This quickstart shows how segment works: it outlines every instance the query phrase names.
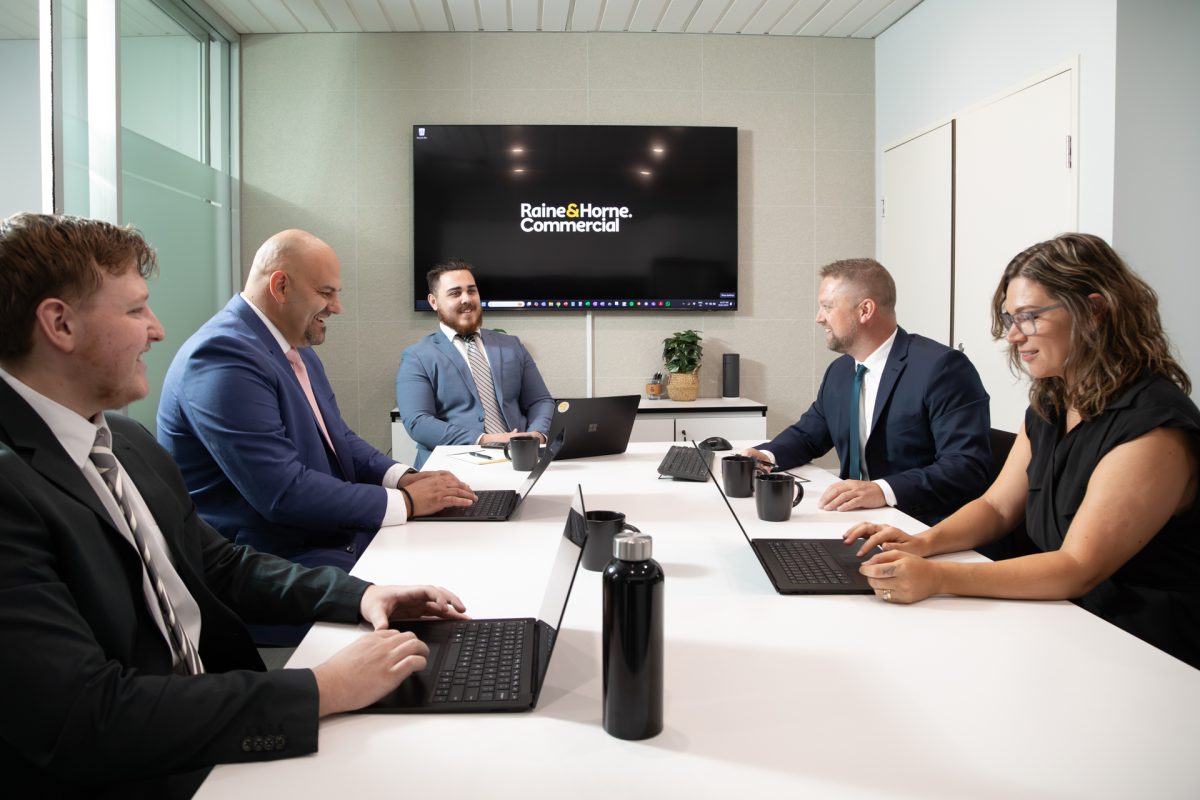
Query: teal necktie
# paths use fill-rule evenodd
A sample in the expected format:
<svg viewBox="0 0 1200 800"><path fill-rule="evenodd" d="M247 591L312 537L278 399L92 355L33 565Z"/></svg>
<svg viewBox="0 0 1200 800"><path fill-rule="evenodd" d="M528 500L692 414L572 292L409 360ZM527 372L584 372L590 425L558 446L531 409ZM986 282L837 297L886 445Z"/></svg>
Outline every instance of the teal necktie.
<svg viewBox="0 0 1200 800"><path fill-rule="evenodd" d="M866 371L865 365L858 364L855 374L851 392L849 448L847 478L851 480L861 480L860 453L860 411L863 376Z"/></svg>

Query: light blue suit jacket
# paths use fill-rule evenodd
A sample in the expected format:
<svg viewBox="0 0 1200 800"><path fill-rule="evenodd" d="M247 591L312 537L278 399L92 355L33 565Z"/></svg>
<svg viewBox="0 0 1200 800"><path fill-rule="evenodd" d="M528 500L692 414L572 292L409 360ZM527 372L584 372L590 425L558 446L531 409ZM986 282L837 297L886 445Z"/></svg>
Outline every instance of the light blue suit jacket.
<svg viewBox="0 0 1200 800"><path fill-rule="evenodd" d="M343 420L321 362L311 347L299 349L336 453L329 451L307 400L279 344L246 301L236 294L227 305L185 342L176 355L166 376L157 415L157 437L179 466L201 515L230 540L284 557L307 566L332 565L349 570L381 524L388 500L381 479L394 462L357 436Z"/></svg>
<svg viewBox="0 0 1200 800"><path fill-rule="evenodd" d="M398 409L408 433L418 446L415 466L419 468L437 445L472 444L484 431L484 414L473 377L464 358L440 329L403 351L396 381ZM483 328L482 339L490 364L493 382L506 429L548 434L553 410L553 399L528 352L516 337Z"/></svg>

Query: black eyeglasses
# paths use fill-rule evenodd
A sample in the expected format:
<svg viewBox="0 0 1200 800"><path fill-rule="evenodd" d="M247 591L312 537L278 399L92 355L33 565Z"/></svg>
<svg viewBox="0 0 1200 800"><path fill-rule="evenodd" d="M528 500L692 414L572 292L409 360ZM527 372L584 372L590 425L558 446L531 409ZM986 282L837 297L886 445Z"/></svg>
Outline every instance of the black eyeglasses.
<svg viewBox="0 0 1200 800"><path fill-rule="evenodd" d="M1063 302L1035 309L1011 314L1003 311L1000 316L1003 328L1006 333L1011 329L1014 323L1023 335L1029 336L1037 334L1036 319L1048 311L1063 307Z"/></svg>

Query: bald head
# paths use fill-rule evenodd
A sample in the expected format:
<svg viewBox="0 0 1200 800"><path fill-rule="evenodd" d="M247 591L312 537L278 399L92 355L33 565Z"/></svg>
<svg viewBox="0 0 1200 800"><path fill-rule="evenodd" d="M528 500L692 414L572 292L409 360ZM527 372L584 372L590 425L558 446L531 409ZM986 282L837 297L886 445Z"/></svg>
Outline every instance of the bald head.
<svg viewBox="0 0 1200 800"><path fill-rule="evenodd" d="M327 317L340 312L340 263L332 248L319 238L303 230L289 229L271 236L258 250L252 263L245 287L245 294L272 322L293 347L318 345L324 341Z"/></svg>

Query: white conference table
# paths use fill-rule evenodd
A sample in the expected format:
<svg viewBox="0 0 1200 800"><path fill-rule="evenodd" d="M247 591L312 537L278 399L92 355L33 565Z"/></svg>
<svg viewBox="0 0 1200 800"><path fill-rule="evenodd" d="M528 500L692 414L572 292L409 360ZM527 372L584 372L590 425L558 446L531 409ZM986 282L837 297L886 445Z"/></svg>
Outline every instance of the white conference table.
<svg viewBox="0 0 1200 800"><path fill-rule="evenodd" d="M634 743L611 738L601 728L601 575L580 568L537 709L515 714L342 715L321 722L319 754L281 761L218 766L201 788L199 798L414 797L562 798L767 796L838 798L1200 798L1200 772L1192 762L1200 742L1200 673L1070 604L936 597L910 607L888 604L873 596L783 596L776 594L712 484L658 480L656 468L669 443L636 443L624 455L553 463L512 520L506 523L412 523L382 530L353 571L374 582L442 584L460 594L473 617L536 616L575 484L582 485L587 508L617 510L654 539L655 556L666 572L665 645L665 730L656 738ZM761 523L750 499L732 501L752 537L837 537L856 520L887 521L915 534L925 526L892 509L842 513L818 511L815 501L833 476L805 466L806 496L788 523ZM467 448L439 448L428 466L452 469L476 488L517 488L523 476L504 463L472 466L453 457ZM313 667L366 629L318 623L298 648L289 667Z"/></svg>

